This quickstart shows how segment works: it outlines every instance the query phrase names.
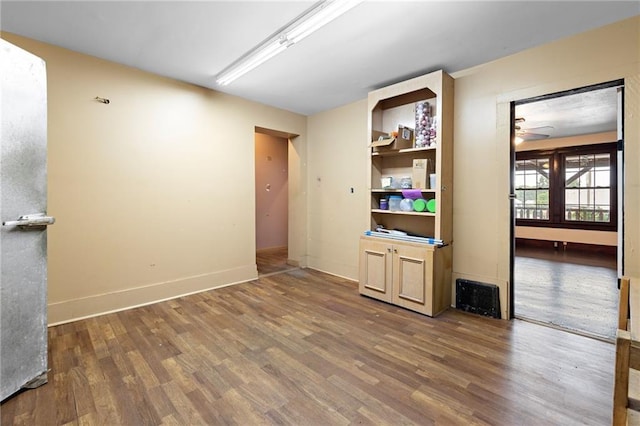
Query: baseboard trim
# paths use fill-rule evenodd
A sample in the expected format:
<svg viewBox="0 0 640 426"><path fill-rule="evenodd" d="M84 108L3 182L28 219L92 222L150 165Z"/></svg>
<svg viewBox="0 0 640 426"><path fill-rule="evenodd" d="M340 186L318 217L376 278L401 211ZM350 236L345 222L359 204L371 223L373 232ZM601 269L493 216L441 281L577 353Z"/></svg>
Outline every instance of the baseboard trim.
<svg viewBox="0 0 640 426"><path fill-rule="evenodd" d="M96 295L48 304L48 323L49 327L148 305L185 296L254 280L258 278L256 264L238 268L194 276L103 294Z"/></svg>
<svg viewBox="0 0 640 426"><path fill-rule="evenodd" d="M525 238L516 238L516 248L534 248L561 251L573 251L577 252L599 254L613 256L617 256L617 246L610 246L595 244L591 244L545 240L540 240Z"/></svg>
<svg viewBox="0 0 640 426"><path fill-rule="evenodd" d="M300 266L300 262L296 260L291 259L287 259L286 263L287 265L299 268Z"/></svg>
<svg viewBox="0 0 640 426"><path fill-rule="evenodd" d="M358 282L358 279L356 279L342 275L336 273L321 269L316 267L308 266L307 268L330 275L346 280L356 283Z"/></svg>

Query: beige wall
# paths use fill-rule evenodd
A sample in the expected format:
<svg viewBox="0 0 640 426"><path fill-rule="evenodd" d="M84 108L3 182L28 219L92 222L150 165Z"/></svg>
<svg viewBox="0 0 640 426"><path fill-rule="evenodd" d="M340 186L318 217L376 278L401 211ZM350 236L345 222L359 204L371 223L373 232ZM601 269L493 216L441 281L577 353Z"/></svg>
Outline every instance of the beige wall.
<svg viewBox="0 0 640 426"><path fill-rule="evenodd" d="M611 131L609 132L597 133L591 134L567 137L525 141L516 146L516 152L536 150L546 150L565 147L579 146L613 142L616 142L618 139L616 131Z"/></svg>
<svg viewBox="0 0 640 426"><path fill-rule="evenodd" d="M256 278L255 247L254 128L258 126L301 135L292 144L291 203L296 212L290 220L298 230L292 237L290 257L304 263L306 231L304 182L306 155L306 117L157 76L116 64L9 34L3 34L3 38L43 58L47 63L49 116L48 141L49 213L56 217L56 223L49 231L49 323L56 323ZM112 103L105 105L92 100L97 96L109 98Z"/></svg>
<svg viewBox="0 0 640 426"><path fill-rule="evenodd" d="M308 253L309 266L313 268L356 280L358 273L358 249L359 237L368 227L368 213L363 207L368 202L366 165L367 155L367 99L309 117L308 124L309 143L308 194L308 216L309 220Z"/></svg>

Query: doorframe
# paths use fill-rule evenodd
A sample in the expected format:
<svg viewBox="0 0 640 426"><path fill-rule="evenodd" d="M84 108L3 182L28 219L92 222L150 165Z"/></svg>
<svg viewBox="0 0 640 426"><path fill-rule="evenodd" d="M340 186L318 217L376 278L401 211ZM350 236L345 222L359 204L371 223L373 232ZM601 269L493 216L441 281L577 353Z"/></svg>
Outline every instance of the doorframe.
<svg viewBox="0 0 640 426"><path fill-rule="evenodd" d="M288 196L288 213L287 236L287 245L288 249L287 260L287 264L297 267L303 267L307 264L303 259L303 253L299 252L299 245L294 239L296 232L294 228L295 224L294 210L293 197L295 189L301 187L300 177L298 173L291 173L297 164L296 160L294 139L301 135L296 134L267 128L256 126L254 128L254 164L253 168L254 176L254 200L257 189L255 185L255 134L258 133L285 139L287 140ZM254 235L253 237L255 245L257 230L254 225ZM255 255L254 249L254 262L256 262ZM255 225L256 219L254 214L254 223Z"/></svg>
<svg viewBox="0 0 640 426"><path fill-rule="evenodd" d="M515 142L515 112L516 106L534 102L546 100L613 87L622 87L622 103L621 108L618 112L618 117L623 117L618 129L621 134L618 140L618 152L622 152L622 161L618 161L617 170L618 186L617 190L618 204L618 225L616 229L619 235L618 258L618 282L624 271L624 218L623 214L624 208L624 179L619 178L624 176L624 95L625 80L623 78L606 82L593 84L576 88L509 101L510 142L509 163L510 167L509 172L510 177L509 188L509 228L509 250L510 254L509 263L509 306L508 315L509 319L515 318L515 242L515 212L514 208L515 202L515 159L516 155Z"/></svg>

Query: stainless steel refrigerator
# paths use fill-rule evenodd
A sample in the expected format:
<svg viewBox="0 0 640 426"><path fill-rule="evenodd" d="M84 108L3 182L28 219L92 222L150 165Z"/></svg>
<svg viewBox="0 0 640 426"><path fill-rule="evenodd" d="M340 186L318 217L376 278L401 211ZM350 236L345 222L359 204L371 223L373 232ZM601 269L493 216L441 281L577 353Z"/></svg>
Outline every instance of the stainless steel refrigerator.
<svg viewBox="0 0 640 426"><path fill-rule="evenodd" d="M0 39L0 217L2 225L0 229L0 400L4 400L21 389L38 386L47 382L47 225L53 224L53 218L46 215L47 191L46 161L47 157L47 101L46 68L43 60L5 41Z"/></svg>

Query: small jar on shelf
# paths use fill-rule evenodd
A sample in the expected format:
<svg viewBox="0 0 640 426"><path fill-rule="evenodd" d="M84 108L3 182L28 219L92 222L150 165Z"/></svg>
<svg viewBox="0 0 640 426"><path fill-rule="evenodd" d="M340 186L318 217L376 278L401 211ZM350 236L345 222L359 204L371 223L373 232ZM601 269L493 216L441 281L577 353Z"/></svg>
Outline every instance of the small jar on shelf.
<svg viewBox="0 0 640 426"><path fill-rule="evenodd" d="M385 197L381 198L379 204L379 208L382 210L388 210L389 207L387 198L383 198Z"/></svg>
<svg viewBox="0 0 640 426"><path fill-rule="evenodd" d="M402 196L396 195L392 195L390 196L389 197L388 204L389 210L394 211L399 211L400 209L400 204L403 198Z"/></svg>

